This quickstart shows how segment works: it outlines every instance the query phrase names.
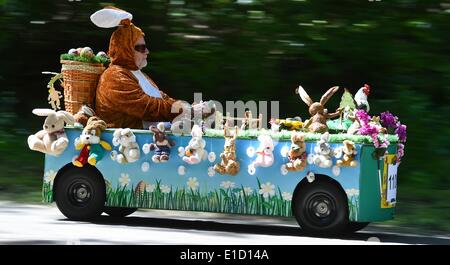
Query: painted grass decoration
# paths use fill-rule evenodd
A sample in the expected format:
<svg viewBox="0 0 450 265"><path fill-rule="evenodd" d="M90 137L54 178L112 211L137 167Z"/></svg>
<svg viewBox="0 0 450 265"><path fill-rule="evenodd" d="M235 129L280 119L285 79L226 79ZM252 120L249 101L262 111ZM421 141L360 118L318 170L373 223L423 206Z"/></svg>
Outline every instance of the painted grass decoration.
<svg viewBox="0 0 450 265"><path fill-rule="evenodd" d="M169 192L162 192L161 185L161 180L156 182L156 188L152 191L135 192L133 186L118 186L114 189L109 188L107 191L107 206L146 208L172 210L198 211L227 213L261 215L265 215L289 217L292 216L291 201L283 199L281 189L273 196L266 198L256 190L247 195L243 186L239 188L222 188L204 194L197 190L182 188L184 189L175 189L171 186ZM258 187L262 186L258 179Z"/></svg>
<svg viewBox="0 0 450 265"><path fill-rule="evenodd" d="M52 184L48 182L44 182L43 184L42 193L42 198L44 203L49 203L53 202L53 186Z"/></svg>
<svg viewBox="0 0 450 265"><path fill-rule="evenodd" d="M358 213L359 202L358 200L359 196L351 195L353 196L349 196L348 204L349 214L349 219L352 221L358 221L358 217L357 219Z"/></svg>
<svg viewBox="0 0 450 265"><path fill-rule="evenodd" d="M258 194L258 190L253 190L249 195L245 191L244 186L237 188L219 189L205 194L189 189L182 189L173 191L173 186L170 187L170 192L162 192L161 187L161 180L156 182L156 187L153 192L145 191L140 193L134 192L134 187L127 188L127 185L122 187L118 186L113 190L108 180L106 183L107 193L107 206L138 208L173 210L198 211L211 212L243 214L264 215L287 217L292 217L291 201L283 199L281 190L278 187L278 193L265 199L262 194ZM357 221L359 200L359 196L354 195L350 195L348 201L349 219L353 221ZM44 182L42 192L43 202L49 203L53 202L53 193L52 186L49 182ZM257 179L258 187L262 187L259 179Z"/></svg>

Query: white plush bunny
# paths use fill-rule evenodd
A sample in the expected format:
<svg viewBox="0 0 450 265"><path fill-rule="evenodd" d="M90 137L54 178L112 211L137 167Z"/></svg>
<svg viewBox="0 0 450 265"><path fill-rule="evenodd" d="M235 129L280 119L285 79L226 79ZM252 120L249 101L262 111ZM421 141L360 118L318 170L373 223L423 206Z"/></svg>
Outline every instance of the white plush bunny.
<svg viewBox="0 0 450 265"><path fill-rule="evenodd" d="M131 163L139 160L140 156L140 152L139 147L136 141L136 137L129 127L124 129L116 129L113 134L112 142L114 146L119 146L119 152L115 151L115 150L110 153L111 159L120 163Z"/></svg>
<svg viewBox="0 0 450 265"><path fill-rule="evenodd" d="M66 134L64 130L64 125L65 123L73 125L75 121L73 116L69 113L65 111L60 111L56 112L51 109L35 109L32 111L35 115L47 117L44 122L43 129L35 134L28 137L28 144L30 149L33 150L52 155L57 156L64 152L64 151L68 145L69 141Z"/></svg>
<svg viewBox="0 0 450 265"><path fill-rule="evenodd" d="M329 137L329 133L327 131L326 133L322 134L320 139L317 143L314 149L315 154L313 157L314 164L320 167L324 168L328 168L332 166L332 158L333 152L328 142Z"/></svg>
<svg viewBox="0 0 450 265"><path fill-rule="evenodd" d="M259 166L264 167L269 167L273 164L274 160L273 149L274 151L274 144L272 138L268 135L262 135L258 136L258 138L259 143L260 141L260 145L258 148L256 152L257 156L255 160L248 167L255 168Z"/></svg>
<svg viewBox="0 0 450 265"><path fill-rule="evenodd" d="M190 164L197 164L206 159L207 158L207 154L205 150L204 149L206 145L206 141L202 138L203 134L202 130L199 125L194 125L192 128L191 134L192 138L189 142L187 147L185 149L185 154L182 159L187 163Z"/></svg>

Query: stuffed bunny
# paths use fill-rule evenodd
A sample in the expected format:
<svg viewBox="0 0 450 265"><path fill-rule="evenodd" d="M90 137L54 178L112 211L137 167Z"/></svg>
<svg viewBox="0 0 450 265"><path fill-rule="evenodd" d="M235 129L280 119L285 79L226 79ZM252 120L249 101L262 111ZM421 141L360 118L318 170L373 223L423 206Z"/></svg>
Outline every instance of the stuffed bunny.
<svg viewBox="0 0 450 265"><path fill-rule="evenodd" d="M300 95L301 99L309 106L309 111L311 118L304 124L304 128L308 128L309 132L320 133L328 132L328 128L326 124L327 119L332 118L339 116L342 110L340 107L335 113L328 113L328 110L324 108L326 103L332 96L332 95L338 91L339 87L337 86L330 88L321 98L320 102L313 102L302 86L299 86L295 92Z"/></svg>
<svg viewBox="0 0 450 265"><path fill-rule="evenodd" d="M69 142L64 130L64 123L68 124L73 125L75 121L73 116L69 113L65 111L60 111L56 112L51 109L34 109L32 112L36 115L41 116L45 116L47 117L44 122L43 129L35 134L28 137L28 145L30 149L44 153L56 156L60 155L66 148Z"/></svg>
<svg viewBox="0 0 450 265"><path fill-rule="evenodd" d="M76 150L81 150L79 155L73 162L74 165L78 167L83 167L87 163L94 166L103 158L105 149L108 151L112 149L111 145L100 138L101 134L107 127L105 122L94 116L88 119L87 125L84 128L80 137L75 139L75 146Z"/></svg>
<svg viewBox="0 0 450 265"><path fill-rule="evenodd" d="M140 154L139 146L136 141L136 137L130 128L124 128L126 129L119 128L114 131L113 136L112 142L114 146L119 146L119 152L115 151L115 150L110 153L111 159L121 164L126 163L131 163L139 160Z"/></svg>
<svg viewBox="0 0 450 265"><path fill-rule="evenodd" d="M329 137L329 133L327 132L321 135L321 139L319 140L314 148L315 155L313 157L314 164L320 167L324 168L328 168L332 166L332 158L333 152L328 142Z"/></svg>
<svg viewBox="0 0 450 265"><path fill-rule="evenodd" d="M206 145L206 143L204 139L202 139L203 134L202 130L199 125L194 125L192 128L191 134L192 138L189 142L187 147L185 149L185 154L182 159L187 163L190 164L197 164L201 162L201 160L205 160L207 158L207 154L205 150L204 149Z"/></svg>
<svg viewBox="0 0 450 265"><path fill-rule="evenodd" d="M155 149L155 153L152 157L152 161L155 163L166 162L169 160L170 152L170 148L174 146L175 142L170 140L168 136L165 133L165 125L162 121L155 126L151 126L150 129L153 133L153 143L148 144L144 144L142 148L144 153L147 154L151 151Z"/></svg>
<svg viewBox="0 0 450 265"><path fill-rule="evenodd" d="M256 158L249 166L250 171L255 168L259 166L264 167L270 167L274 162L274 154L273 156L274 144L272 138L268 135L259 135L258 138L259 143L260 141L260 145L258 148L256 152L257 156Z"/></svg>
<svg viewBox="0 0 450 265"><path fill-rule="evenodd" d="M215 165L214 168L215 171L223 175L224 174L236 175L240 169L240 164L237 160L236 155L236 144L235 144L238 133L238 129L239 128L235 127L235 133L230 136L227 135L227 127L224 128L224 135L225 139L224 150L220 155L221 159L220 163Z"/></svg>

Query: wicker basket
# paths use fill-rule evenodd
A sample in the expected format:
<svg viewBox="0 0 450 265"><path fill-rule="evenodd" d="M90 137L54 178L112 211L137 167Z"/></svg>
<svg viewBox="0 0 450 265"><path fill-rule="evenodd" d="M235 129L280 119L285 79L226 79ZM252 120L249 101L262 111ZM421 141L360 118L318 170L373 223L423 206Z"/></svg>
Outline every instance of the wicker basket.
<svg viewBox="0 0 450 265"><path fill-rule="evenodd" d="M89 63L65 60L61 60L62 67L61 72L63 76L64 100L65 110L75 115L78 112L82 105L87 105L94 109L94 102L98 80L105 69L103 65L99 63Z"/></svg>

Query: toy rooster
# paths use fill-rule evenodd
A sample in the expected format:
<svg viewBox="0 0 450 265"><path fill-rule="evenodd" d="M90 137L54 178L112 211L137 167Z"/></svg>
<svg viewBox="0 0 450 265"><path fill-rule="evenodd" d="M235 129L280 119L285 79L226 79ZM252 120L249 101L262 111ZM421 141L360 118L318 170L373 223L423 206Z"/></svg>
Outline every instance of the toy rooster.
<svg viewBox="0 0 450 265"><path fill-rule="evenodd" d="M354 99L356 103L357 109L366 109L364 110L368 113L370 109L368 98L370 91L370 86L366 84L358 90L354 97Z"/></svg>

